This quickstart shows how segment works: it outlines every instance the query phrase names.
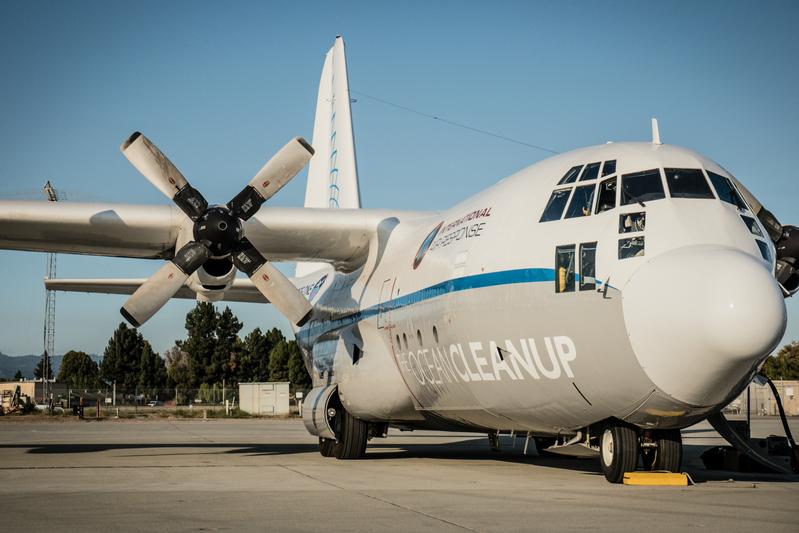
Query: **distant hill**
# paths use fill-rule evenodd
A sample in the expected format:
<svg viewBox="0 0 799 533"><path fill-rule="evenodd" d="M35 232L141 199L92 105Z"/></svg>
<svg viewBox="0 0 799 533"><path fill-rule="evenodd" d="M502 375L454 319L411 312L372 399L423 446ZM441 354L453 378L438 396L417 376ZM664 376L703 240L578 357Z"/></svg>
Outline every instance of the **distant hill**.
<svg viewBox="0 0 799 533"><path fill-rule="evenodd" d="M0 352L0 377L6 379L12 379L19 369L25 378L34 379L34 371L42 355L31 355L11 356ZM53 374L56 375L59 371L63 355L52 356ZM99 364L102 360L102 355L90 354L90 357Z"/></svg>

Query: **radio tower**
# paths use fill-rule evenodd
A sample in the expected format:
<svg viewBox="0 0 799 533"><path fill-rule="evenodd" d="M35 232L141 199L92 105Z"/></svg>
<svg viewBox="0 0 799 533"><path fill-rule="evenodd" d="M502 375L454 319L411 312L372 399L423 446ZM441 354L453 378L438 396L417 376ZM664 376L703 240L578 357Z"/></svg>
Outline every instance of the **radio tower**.
<svg viewBox="0 0 799 533"><path fill-rule="evenodd" d="M52 408L51 401L51 387L50 378L52 374L52 356L54 351L55 333L55 291L51 290L46 290L46 296L45 313L43 334L44 352L42 356L43 383L42 392L42 402L50 408ZM46 258L46 279L54 279L56 275L56 253L47 253ZM43 189L48 201L53 202L59 201L61 198L58 192L48 180Z"/></svg>

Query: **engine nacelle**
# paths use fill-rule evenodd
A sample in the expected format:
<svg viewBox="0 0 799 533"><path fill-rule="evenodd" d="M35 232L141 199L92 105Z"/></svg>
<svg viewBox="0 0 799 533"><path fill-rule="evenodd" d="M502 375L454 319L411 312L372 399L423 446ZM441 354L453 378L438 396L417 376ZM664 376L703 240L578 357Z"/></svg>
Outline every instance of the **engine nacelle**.
<svg viewBox="0 0 799 533"><path fill-rule="evenodd" d="M782 226L782 233L779 239L775 242L775 246L777 258L776 267L776 278L788 297L799 291L799 229L795 226Z"/></svg>
<svg viewBox="0 0 799 533"><path fill-rule="evenodd" d="M223 258L211 258L200 268L196 271L198 280L203 289L210 290L225 290L231 285L236 275L236 270L229 256Z"/></svg>

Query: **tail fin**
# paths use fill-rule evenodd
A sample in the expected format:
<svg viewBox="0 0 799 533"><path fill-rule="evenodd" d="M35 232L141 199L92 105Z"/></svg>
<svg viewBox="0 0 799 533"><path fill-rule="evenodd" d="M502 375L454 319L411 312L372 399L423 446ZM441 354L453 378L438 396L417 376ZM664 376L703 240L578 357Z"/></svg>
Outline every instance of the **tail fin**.
<svg viewBox="0 0 799 533"><path fill-rule="evenodd" d="M361 208L351 111L344 42L341 36L337 36L333 46L326 55L319 86L312 144L315 153L310 162L304 207L342 208ZM301 277L319 269L321 265L314 263L297 263L296 276Z"/></svg>

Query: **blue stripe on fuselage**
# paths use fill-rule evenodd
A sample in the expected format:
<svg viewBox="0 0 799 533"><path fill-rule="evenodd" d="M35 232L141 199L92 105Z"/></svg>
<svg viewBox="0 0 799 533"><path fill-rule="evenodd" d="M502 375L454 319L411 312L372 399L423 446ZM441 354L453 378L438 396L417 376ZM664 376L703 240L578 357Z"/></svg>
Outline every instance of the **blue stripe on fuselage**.
<svg viewBox="0 0 799 533"><path fill-rule="evenodd" d="M315 321L298 331L297 335L298 339L314 339L323 334L340 329L376 315L380 312L391 311L426 301L451 293L474 289L512 284L554 281L555 277L555 269L541 268L527 268L479 274L451 279L394 299L386 301L343 317L332 320Z"/></svg>

